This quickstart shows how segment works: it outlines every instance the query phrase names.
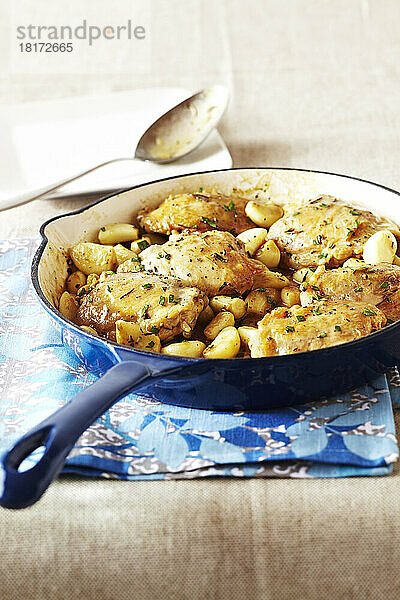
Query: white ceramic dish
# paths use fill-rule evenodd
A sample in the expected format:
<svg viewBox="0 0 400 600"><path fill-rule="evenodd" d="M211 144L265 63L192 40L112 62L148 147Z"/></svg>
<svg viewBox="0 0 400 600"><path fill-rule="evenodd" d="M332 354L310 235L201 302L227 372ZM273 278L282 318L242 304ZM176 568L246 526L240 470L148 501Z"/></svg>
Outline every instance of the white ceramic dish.
<svg viewBox="0 0 400 600"><path fill-rule="evenodd" d="M42 187L114 158L133 156L134 150L141 135L153 121L176 104L192 94L191 90L179 88L146 88L132 91L0 107L0 126L2 133L0 140L0 201L15 195ZM136 161L116 163L103 168L63 187L52 195L57 197L117 190L165 177L193 172L232 167L232 159L220 135L215 129L197 150L175 163L168 165L158 165Z"/></svg>

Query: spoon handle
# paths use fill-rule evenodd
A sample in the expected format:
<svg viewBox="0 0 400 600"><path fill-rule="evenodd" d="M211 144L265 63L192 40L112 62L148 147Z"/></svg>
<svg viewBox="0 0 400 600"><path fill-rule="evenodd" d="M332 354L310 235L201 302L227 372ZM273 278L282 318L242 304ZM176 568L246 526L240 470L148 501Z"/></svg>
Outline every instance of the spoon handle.
<svg viewBox="0 0 400 600"><path fill-rule="evenodd" d="M110 164L121 161L134 160L133 158L121 158L110 160L84 171L78 174L41 188L27 192L21 194L7 199L0 202L0 212L29 202L41 198L65 185L74 181L98 169Z"/></svg>

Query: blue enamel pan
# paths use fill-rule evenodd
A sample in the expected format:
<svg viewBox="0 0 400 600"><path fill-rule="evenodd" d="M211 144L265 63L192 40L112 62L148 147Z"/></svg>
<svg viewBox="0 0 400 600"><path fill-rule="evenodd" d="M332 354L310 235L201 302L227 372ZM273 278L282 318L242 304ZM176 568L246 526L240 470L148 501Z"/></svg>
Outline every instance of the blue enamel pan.
<svg viewBox="0 0 400 600"><path fill-rule="evenodd" d="M60 332L63 343L71 347L81 361L99 377L96 382L20 439L2 459L3 477L0 505L11 508L27 507L38 500L62 468L66 458L81 433L113 404L130 392L138 391L162 402L211 410L242 410L251 411L298 403L305 403L344 391L370 380L400 361L400 321L358 340L329 348L291 355L251 359L195 359L174 357L136 350L92 336L61 316L56 308L67 276L67 250L80 241L95 241L100 226L116 222L131 222L140 210L157 206L169 194L195 191L214 188L224 194L257 193L259 197L270 197L277 202L286 202L293 198L311 198L321 194L330 194L360 207L364 207L400 223L400 202L398 193L382 186L347 176L311 171L254 168L217 171L170 178L139 186L103 199L84 209L51 219L41 227L42 242L33 260L32 281L39 300ZM43 452L41 459L29 471L18 470L23 460L39 447Z"/></svg>

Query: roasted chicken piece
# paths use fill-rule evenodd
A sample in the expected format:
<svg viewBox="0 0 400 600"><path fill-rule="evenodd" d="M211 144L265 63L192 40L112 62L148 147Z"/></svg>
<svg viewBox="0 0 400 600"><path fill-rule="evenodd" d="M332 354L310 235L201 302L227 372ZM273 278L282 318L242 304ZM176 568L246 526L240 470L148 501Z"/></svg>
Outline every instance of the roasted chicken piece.
<svg viewBox="0 0 400 600"><path fill-rule="evenodd" d="M208 304L208 299L204 293L194 287L188 287L176 278L166 277L144 272L129 272L121 274L110 275L106 280L98 284L88 293L84 297L78 310L76 320L77 324L92 326L101 334L106 334L114 330L116 321L121 319L127 321L137 322L144 333L155 333L163 340L169 340L179 334L189 335L195 325L198 315Z"/></svg>
<svg viewBox="0 0 400 600"><path fill-rule="evenodd" d="M170 235L174 231L182 231L186 229L196 229L202 232L214 229L229 231L236 235L255 226L245 214L246 199L238 197L228 197L220 195L192 194L186 194L170 195L160 206L150 212L138 214L138 222L145 231Z"/></svg>
<svg viewBox="0 0 400 600"><path fill-rule="evenodd" d="M321 301L306 307L294 306L290 308L278 307L268 314L259 322L257 331L252 336L249 343L252 357L263 357L277 355L282 355L318 349L340 344L357 339L383 327L386 323L386 318L382 311L372 305L359 302L342 303L329 301Z"/></svg>
<svg viewBox="0 0 400 600"><path fill-rule="evenodd" d="M332 267L340 265L350 257L358 257L362 254L364 245L368 238L377 231L383 229L389 229L399 236L399 229L395 224L366 210L357 209L329 196L323 196L293 208L288 211L270 227L268 237L274 240L281 252L281 265L296 269L325 263Z"/></svg>
<svg viewBox="0 0 400 600"><path fill-rule="evenodd" d="M392 264L382 263L376 265L369 265L355 269L348 267L343 267L330 270L317 271L311 278L310 283L305 291L301 293L301 303L306 305L319 299L323 296L331 300L340 301L357 301L366 303L376 306L385 314L387 318L393 321L400 319L400 267Z"/></svg>
<svg viewBox="0 0 400 600"><path fill-rule="evenodd" d="M140 253L141 263L147 271L151 271L158 274L176 276L187 284L194 286L211 296L219 294L228 295L241 295L252 287L254 266L246 254L243 243L228 232L214 230L207 232L189 231L178 234L172 235L168 241L162 245L151 245Z"/></svg>

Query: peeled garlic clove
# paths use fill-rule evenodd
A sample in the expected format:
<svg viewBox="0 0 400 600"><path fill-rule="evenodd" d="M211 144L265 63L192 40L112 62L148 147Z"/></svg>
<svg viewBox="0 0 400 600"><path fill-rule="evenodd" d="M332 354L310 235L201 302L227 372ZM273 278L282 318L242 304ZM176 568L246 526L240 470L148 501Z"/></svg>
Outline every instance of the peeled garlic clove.
<svg viewBox="0 0 400 600"><path fill-rule="evenodd" d="M267 230L263 228L252 228L241 233L236 237L244 243L246 252L251 256L253 256L261 245L265 242L268 234Z"/></svg>
<svg viewBox="0 0 400 600"><path fill-rule="evenodd" d="M98 235L99 243L109 245L120 243L132 241L138 239L139 232L138 228L130 224L124 223L116 223L104 226L99 230Z"/></svg>
<svg viewBox="0 0 400 600"><path fill-rule="evenodd" d="M364 246L363 255L364 260L367 264L392 263L394 259L397 249L397 242L395 236L388 230L381 230L372 235L367 241Z"/></svg>
<svg viewBox="0 0 400 600"><path fill-rule="evenodd" d="M254 223L260 227L265 227L269 228L273 223L283 216L283 211L282 207L272 203L270 204L266 204L254 201L249 201L245 208L245 213Z"/></svg>
<svg viewBox="0 0 400 600"><path fill-rule="evenodd" d="M273 240L267 240L256 252L254 258L259 261L263 263L266 267L270 268L274 268L278 266L280 261L280 251L276 244Z"/></svg>

